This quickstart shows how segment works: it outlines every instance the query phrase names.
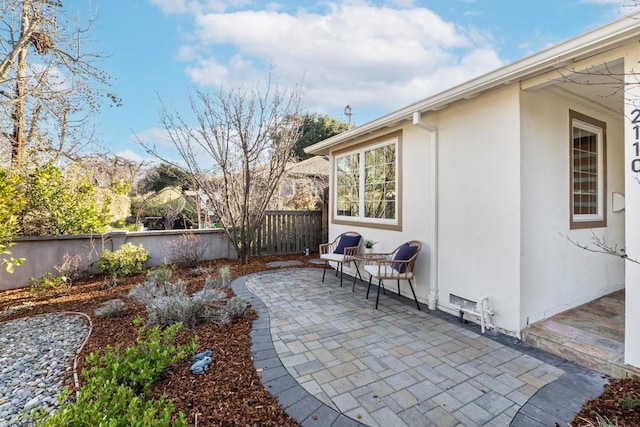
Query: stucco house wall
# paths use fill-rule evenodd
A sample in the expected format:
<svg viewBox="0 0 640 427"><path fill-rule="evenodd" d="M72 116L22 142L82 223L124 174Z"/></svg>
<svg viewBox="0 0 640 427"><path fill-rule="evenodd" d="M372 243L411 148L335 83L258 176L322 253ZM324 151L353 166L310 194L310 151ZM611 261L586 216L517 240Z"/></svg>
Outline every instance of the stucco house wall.
<svg viewBox="0 0 640 427"><path fill-rule="evenodd" d="M521 121L522 206L521 311L520 328L624 287L624 260L610 256L588 252L575 246L567 238L585 244L591 241L591 229L569 229L570 203L570 162L569 109L573 110L605 122L607 126L606 138L607 180L606 196L607 228L593 228L594 233L612 244L624 247L624 212L612 212L611 192L624 193L623 124L621 115L555 89L548 88L530 92L523 91L520 95Z"/></svg>
<svg viewBox="0 0 640 427"><path fill-rule="evenodd" d="M438 307L448 311L452 308L449 304L450 293L476 302L487 295L495 311L494 324L507 331L518 331L519 322L520 196L520 163L518 90L514 87L504 87L482 96L454 104L439 112L435 125L439 131L439 294ZM432 122L428 115L424 121Z"/></svg>

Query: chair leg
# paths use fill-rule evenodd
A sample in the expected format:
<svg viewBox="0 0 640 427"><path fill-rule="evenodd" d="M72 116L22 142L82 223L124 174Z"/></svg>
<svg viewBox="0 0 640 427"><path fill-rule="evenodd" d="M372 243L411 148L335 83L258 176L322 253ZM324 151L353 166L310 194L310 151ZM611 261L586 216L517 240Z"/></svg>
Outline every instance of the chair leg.
<svg viewBox="0 0 640 427"><path fill-rule="evenodd" d="M358 277L361 279L359 280L363 280L361 274L359 270L358 263L358 261L354 261L354 264L356 268ZM354 277L354 283L355 281L355 275Z"/></svg>
<svg viewBox="0 0 640 427"><path fill-rule="evenodd" d="M323 270L322 282L324 282L326 270L328 263L328 261L325 261L324 267Z"/></svg>
<svg viewBox="0 0 640 427"><path fill-rule="evenodd" d="M344 264L342 261L340 264L340 285L342 288L343 284L343 268Z"/></svg>
<svg viewBox="0 0 640 427"><path fill-rule="evenodd" d="M398 278L397 282L398 294L398 296L401 296L400 289L400 280Z"/></svg>
<svg viewBox="0 0 640 427"><path fill-rule="evenodd" d="M378 288L376 299L376 302L375 309L378 309L379 300L380 288L384 286L383 285L382 279L379 279Z"/></svg>
<svg viewBox="0 0 640 427"><path fill-rule="evenodd" d="M374 276L370 275L369 282L368 281L368 286L367 290L366 299L368 299L369 295L370 287L372 283L372 277Z"/></svg>
<svg viewBox="0 0 640 427"><path fill-rule="evenodd" d="M410 280L408 280L413 296L417 306L418 310L421 311L421 309L416 297L416 295L414 291L414 289Z"/></svg>

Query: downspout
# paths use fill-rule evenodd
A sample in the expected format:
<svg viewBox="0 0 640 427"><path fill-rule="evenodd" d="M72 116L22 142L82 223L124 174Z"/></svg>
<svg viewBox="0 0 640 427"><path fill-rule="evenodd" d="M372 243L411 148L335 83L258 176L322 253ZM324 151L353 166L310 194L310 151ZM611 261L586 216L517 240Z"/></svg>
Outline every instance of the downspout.
<svg viewBox="0 0 640 427"><path fill-rule="evenodd" d="M413 124L418 127L428 132L433 134L433 142L431 145L431 189L433 196L432 212L430 226L433 239L430 246L430 288L428 298L428 306L430 310L435 310L437 306L439 286L438 285L438 204L438 129L435 127L426 123L421 120L421 114L418 110L413 113Z"/></svg>

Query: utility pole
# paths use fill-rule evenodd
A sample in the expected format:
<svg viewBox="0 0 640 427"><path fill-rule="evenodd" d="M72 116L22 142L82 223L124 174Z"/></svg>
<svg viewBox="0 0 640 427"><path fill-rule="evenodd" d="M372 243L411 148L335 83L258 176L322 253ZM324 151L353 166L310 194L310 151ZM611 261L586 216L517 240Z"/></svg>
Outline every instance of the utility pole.
<svg viewBox="0 0 640 427"><path fill-rule="evenodd" d="M352 107L349 105L347 105L344 110L344 114L348 117L348 123L349 129L351 128L352 120L352 115L353 115L352 111Z"/></svg>

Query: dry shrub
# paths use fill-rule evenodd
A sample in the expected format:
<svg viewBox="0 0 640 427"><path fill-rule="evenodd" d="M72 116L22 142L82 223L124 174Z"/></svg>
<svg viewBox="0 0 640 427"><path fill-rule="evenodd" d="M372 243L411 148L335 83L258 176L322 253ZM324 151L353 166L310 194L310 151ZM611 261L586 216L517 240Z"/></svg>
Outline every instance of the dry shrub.
<svg viewBox="0 0 640 427"><path fill-rule="evenodd" d="M195 267L196 265L201 259L206 249L206 245L204 240L200 235L189 233L180 234L180 237L167 243L167 247L173 263L187 267Z"/></svg>

